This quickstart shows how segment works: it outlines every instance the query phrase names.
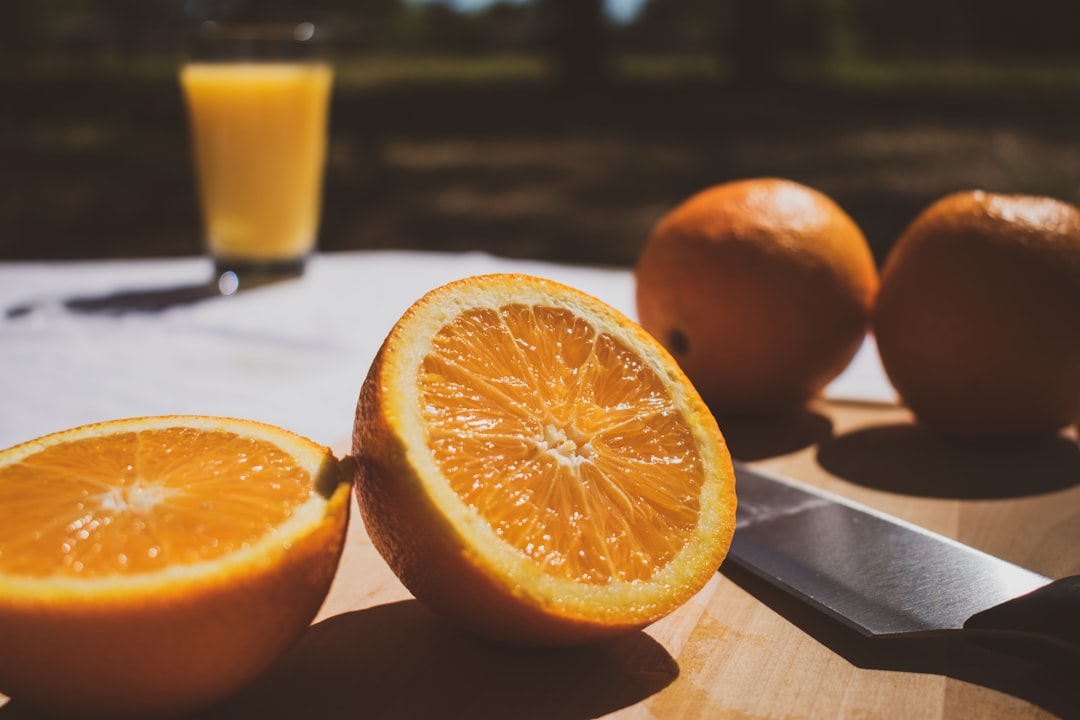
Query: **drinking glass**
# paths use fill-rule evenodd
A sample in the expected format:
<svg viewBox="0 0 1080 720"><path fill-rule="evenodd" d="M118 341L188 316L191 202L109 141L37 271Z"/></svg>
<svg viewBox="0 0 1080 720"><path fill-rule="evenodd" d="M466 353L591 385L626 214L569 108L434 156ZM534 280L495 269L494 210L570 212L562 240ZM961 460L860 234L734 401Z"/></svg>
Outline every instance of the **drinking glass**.
<svg viewBox="0 0 1080 720"><path fill-rule="evenodd" d="M231 272L233 278L292 276L302 274L307 257L315 250L321 207L333 70L314 24L244 24L205 23L199 28L180 69L180 80L188 110L206 247L220 277Z"/></svg>

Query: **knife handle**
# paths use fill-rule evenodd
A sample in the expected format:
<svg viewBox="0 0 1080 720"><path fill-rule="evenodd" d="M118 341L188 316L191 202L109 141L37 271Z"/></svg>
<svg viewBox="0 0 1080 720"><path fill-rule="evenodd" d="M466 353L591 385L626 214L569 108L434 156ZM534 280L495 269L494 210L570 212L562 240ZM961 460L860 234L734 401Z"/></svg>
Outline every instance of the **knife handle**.
<svg viewBox="0 0 1080 720"><path fill-rule="evenodd" d="M1011 633L1020 633L1067 646L1074 652L1080 652L1080 574L1053 581L1031 592L972 615L964 624L965 629Z"/></svg>

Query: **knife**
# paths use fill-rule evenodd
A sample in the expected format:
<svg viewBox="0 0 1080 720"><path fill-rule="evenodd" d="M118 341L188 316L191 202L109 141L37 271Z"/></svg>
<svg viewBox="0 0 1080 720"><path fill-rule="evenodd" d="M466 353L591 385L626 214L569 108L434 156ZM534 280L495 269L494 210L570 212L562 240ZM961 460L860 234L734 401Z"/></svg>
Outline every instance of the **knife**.
<svg viewBox="0 0 1080 720"><path fill-rule="evenodd" d="M1046 657L1068 657L1068 666L1080 669L1080 575L1055 580L904 521L846 499L736 462L737 522L728 560L756 577L833 618L865 638L876 640L946 636L972 639L999 638Z"/></svg>

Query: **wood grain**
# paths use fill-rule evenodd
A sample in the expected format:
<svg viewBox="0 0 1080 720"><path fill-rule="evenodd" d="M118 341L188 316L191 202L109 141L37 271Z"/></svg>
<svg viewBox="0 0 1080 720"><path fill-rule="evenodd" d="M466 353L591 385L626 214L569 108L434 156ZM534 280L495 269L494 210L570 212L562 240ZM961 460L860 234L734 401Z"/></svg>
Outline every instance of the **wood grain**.
<svg viewBox="0 0 1080 720"><path fill-rule="evenodd" d="M434 617L402 587L370 544L354 507L346 551L330 595L310 630L286 657L250 689L201 717L332 718L582 718L606 716L623 719L891 718L956 719L1069 717L1080 710L1076 688L1031 664L1001 664L990 650L960 646L933 653L901 645L881 651L725 566L691 602L645 630L612 643L586 648L543 650L503 647L468 636ZM767 468L839 493L1054 577L1080 573L1080 455L1074 432L1032 443L944 443L917 430L904 410L892 406L823 404L786 423L743 424L720 421L734 453ZM0 709L0 720L15 720L19 714L15 703Z"/></svg>
<svg viewBox="0 0 1080 720"><path fill-rule="evenodd" d="M334 698L326 717L351 716L360 709L368 717L593 717L607 713L616 718L901 718L1043 718L1066 714L1068 699L1037 687L1042 678L1028 668L996 670L980 654L961 651L923 663L918 650L879 654L787 607L750 580L722 571L685 607L639 634L603 648L540 651L500 648L459 634L428 614L392 576L374 552L355 517L341 574L320 616L320 622L351 614L354 641L336 644L335 652L317 659L302 646L282 670L244 697L277 699L258 708L273 715L294 671L329 665L348 676L349 683L317 685L319 695ZM1054 577L1080 572L1080 453L1073 435L1018 445L942 442L920 432L904 409L881 405L823 404L785 423L721 423L735 456L844 495ZM368 614L387 615L378 628L363 618Z"/></svg>

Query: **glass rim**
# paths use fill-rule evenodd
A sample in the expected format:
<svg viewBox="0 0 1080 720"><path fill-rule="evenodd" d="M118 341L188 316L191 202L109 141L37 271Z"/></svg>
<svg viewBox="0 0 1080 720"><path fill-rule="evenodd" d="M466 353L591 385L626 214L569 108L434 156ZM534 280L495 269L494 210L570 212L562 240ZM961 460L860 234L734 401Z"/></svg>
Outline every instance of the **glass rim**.
<svg viewBox="0 0 1080 720"><path fill-rule="evenodd" d="M262 40L278 42L290 40L303 43L317 40L322 35L315 23L309 21L293 22L250 22L206 20L197 26L194 33L196 38L209 41L219 40L223 41L240 40L258 41Z"/></svg>
<svg viewBox="0 0 1080 720"><path fill-rule="evenodd" d="M206 20L190 28L178 58L182 64L201 62L328 62L331 53L330 40L314 22L250 22Z"/></svg>

